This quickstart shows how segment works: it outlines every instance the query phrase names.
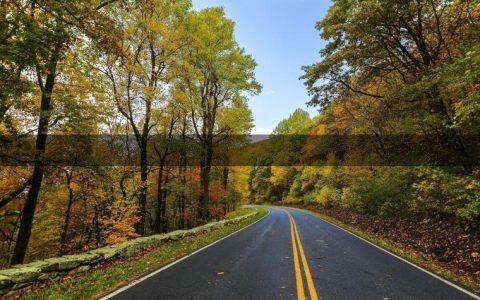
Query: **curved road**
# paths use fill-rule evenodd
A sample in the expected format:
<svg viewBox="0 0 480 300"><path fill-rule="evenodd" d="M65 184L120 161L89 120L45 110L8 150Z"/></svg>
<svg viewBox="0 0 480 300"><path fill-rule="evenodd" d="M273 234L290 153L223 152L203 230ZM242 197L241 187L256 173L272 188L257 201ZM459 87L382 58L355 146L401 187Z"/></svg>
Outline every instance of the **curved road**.
<svg viewBox="0 0 480 300"><path fill-rule="evenodd" d="M268 207L270 214L251 226L137 283L109 296L115 299L436 299L472 299L476 297L450 285L337 227L316 217L294 209Z"/></svg>

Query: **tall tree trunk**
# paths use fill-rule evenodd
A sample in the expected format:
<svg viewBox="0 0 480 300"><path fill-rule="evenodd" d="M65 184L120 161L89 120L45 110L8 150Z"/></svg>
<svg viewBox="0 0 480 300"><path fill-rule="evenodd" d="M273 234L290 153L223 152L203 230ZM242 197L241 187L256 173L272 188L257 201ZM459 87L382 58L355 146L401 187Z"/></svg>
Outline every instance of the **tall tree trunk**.
<svg viewBox="0 0 480 300"><path fill-rule="evenodd" d="M13 265L23 263L26 253L31 233L32 225L40 189L44 174L43 157L45 150L49 126L51 106L51 98L55 83L56 69L58 58L58 53L54 53L49 63L49 69L44 86L40 78L39 83L42 92L41 97L40 114L37 132L35 161L31 183L23 210L18 236L10 264Z"/></svg>
<svg viewBox="0 0 480 300"><path fill-rule="evenodd" d="M164 179L165 159L166 156L163 156L160 161L160 165L159 169L157 185L157 209L155 223L155 233L161 233L165 231L165 223L164 217L165 219L166 201L166 193L163 188L164 186ZM165 182L169 179L166 179L165 181Z"/></svg>
<svg viewBox="0 0 480 300"><path fill-rule="evenodd" d="M186 178L185 173L187 169L187 154L185 150L187 118L185 113L183 119L182 134L182 138L181 138L183 146L181 151L180 158L180 163L178 169L179 176L182 188L178 199L179 203L180 226L178 227L181 229L185 229L186 225L185 214L185 196Z"/></svg>
<svg viewBox="0 0 480 300"><path fill-rule="evenodd" d="M166 232L168 230L168 226L167 211L167 199L168 191L165 189L163 189L162 192L161 202L162 206L161 215L160 213L161 219L161 224L160 222L162 232ZM165 182L164 180L163 186L166 186L169 180L168 172L165 177Z"/></svg>
<svg viewBox="0 0 480 300"><path fill-rule="evenodd" d="M71 187L71 181L73 177L73 169L71 172L67 172L67 179L68 199L67 208L65 212L64 220L64 224L62 229L61 240L61 244L59 252L59 256L63 256L66 252L66 248L67 242L68 232L71 216L71 210L73 203L74 197L73 190Z"/></svg>
<svg viewBox="0 0 480 300"><path fill-rule="evenodd" d="M210 216L208 208L209 208L209 189L210 183L211 163L213 155L213 140L212 142L213 135L208 135L204 143L203 155L201 165L201 175L200 173L201 181L201 188L202 190L199 199L199 203L198 218L203 221L207 221Z"/></svg>
<svg viewBox="0 0 480 300"><path fill-rule="evenodd" d="M210 167L207 165L202 165L201 168L201 191L199 199L198 218L203 221L207 221L209 217L208 206L208 200L209 196L208 194L209 190L210 172Z"/></svg>
<svg viewBox="0 0 480 300"><path fill-rule="evenodd" d="M140 143L140 168L141 186L139 194L140 221L137 227L137 233L141 235L145 235L146 213L147 191L148 170L147 153L147 143L145 142Z"/></svg>
<svg viewBox="0 0 480 300"><path fill-rule="evenodd" d="M224 166L223 169L222 184L225 191L227 190L228 182L229 172L229 168L226 166Z"/></svg>
<svg viewBox="0 0 480 300"><path fill-rule="evenodd" d="M163 187L167 184L168 180L168 173L165 177L165 181L163 181L164 176L165 164L167 158L170 154L168 145L162 153L157 147L154 143L154 148L160 161L157 185L157 207L155 223L155 233L161 233L166 231L167 220L166 219L166 205L167 191ZM174 116L172 116L167 137L169 139L171 138L176 121Z"/></svg>
<svg viewBox="0 0 480 300"><path fill-rule="evenodd" d="M225 192L226 193L227 191L229 174L228 159L226 159L225 162L225 166L223 167L222 176L222 185ZM231 210L229 198L228 200L226 196L223 200L224 210L224 214L225 214Z"/></svg>

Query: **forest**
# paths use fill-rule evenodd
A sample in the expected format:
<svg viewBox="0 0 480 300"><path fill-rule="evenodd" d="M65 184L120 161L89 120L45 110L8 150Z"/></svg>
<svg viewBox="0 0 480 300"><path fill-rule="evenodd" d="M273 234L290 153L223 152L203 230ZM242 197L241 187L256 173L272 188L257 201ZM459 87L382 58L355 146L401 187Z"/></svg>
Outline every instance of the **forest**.
<svg viewBox="0 0 480 300"><path fill-rule="evenodd" d="M0 267L52 257L81 252L143 236L202 225L211 220L220 219L243 204L273 204L311 208L390 239L397 244L422 254L479 283L480 252L480 0L335 0L316 28L326 43L316 63L304 67L301 79L312 98L308 104L319 110L315 117L300 108L279 123L271 136L252 137L253 119L247 100L261 92L262 85L255 80L256 61L235 41L234 22L226 17L222 8L193 9L190 0L110 0L100 1L6 0L0 4Z"/></svg>
<svg viewBox="0 0 480 300"><path fill-rule="evenodd" d="M0 2L0 231L0 265L4 267L40 259L85 251L137 237L197 226L210 220L223 218L227 212L237 208L242 196L235 173L212 161L228 159L229 146L245 143L245 136L254 125L248 105L248 95L258 94L262 88L255 78L255 62L236 41L234 35L234 22L226 17L222 8L210 8L194 11L189 0L102 1L8 0Z"/></svg>
<svg viewBox="0 0 480 300"><path fill-rule="evenodd" d="M320 114L311 118L306 111L299 109L278 124L270 141L251 151L258 154L249 178L250 202L255 203L268 202L305 205L371 232L388 238L408 249L412 249L469 274L477 283L480 270L480 172L478 168L480 123L480 1L445 1L427 0L405 1L366 1L336 0L324 18L316 24L321 37L329 42L320 52L322 60L305 68L302 78L312 97L310 104L320 108ZM412 146L418 156L405 159Z"/></svg>

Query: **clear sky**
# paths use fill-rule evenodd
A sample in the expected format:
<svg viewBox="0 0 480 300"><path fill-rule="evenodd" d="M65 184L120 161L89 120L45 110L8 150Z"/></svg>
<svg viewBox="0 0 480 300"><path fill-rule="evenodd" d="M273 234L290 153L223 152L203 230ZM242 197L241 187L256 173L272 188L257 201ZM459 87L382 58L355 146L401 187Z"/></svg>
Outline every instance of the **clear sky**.
<svg viewBox="0 0 480 300"><path fill-rule="evenodd" d="M316 114L316 109L304 105L309 99L306 89L302 81L298 80L302 73L301 67L319 61L320 57L318 53L324 44L315 28L316 21L320 20L325 14L331 2L327 0L193 0L194 8L199 9L206 7L223 6L228 17L236 22L236 38L239 44L246 49L246 52L252 55L258 64L256 75L258 81L264 86L261 95L250 98L249 104L254 116L255 124L252 134L266 134L271 133L279 121L287 117L297 108L302 108L310 112L312 116Z"/></svg>

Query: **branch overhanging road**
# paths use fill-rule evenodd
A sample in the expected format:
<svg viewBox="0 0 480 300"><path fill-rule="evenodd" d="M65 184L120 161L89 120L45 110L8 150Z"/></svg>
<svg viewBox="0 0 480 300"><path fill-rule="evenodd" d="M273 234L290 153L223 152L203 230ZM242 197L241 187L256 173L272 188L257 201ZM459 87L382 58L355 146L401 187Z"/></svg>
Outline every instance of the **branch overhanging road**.
<svg viewBox="0 0 480 300"><path fill-rule="evenodd" d="M438 278L335 226L314 216L295 209L267 207L271 212L258 222L174 264L107 297L117 299L310 299L480 299L474 295Z"/></svg>

